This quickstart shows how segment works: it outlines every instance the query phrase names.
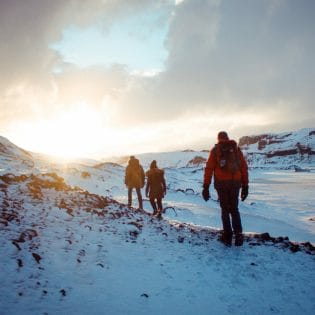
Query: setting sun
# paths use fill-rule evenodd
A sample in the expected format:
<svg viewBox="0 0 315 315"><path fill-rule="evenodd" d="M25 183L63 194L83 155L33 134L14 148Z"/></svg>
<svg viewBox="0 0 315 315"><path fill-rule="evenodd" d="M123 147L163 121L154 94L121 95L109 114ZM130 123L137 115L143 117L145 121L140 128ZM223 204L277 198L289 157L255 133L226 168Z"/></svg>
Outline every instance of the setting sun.
<svg viewBox="0 0 315 315"><path fill-rule="evenodd" d="M100 146L99 141L101 137L107 136L106 131L102 125L102 120L99 114L90 107L80 104L64 111L62 111L46 120L35 121L31 123L24 123L16 126L16 133L24 135L18 139L22 143L31 150L64 158L71 158L88 156L94 153L95 149Z"/></svg>

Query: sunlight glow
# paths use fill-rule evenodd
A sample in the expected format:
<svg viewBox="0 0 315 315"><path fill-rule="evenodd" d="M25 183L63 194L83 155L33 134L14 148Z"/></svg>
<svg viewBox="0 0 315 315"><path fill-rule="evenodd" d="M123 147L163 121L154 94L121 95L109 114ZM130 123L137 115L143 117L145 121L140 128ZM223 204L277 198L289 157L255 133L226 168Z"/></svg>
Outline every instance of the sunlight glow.
<svg viewBox="0 0 315 315"><path fill-rule="evenodd" d="M84 104L79 104L67 110L63 111L48 119L44 119L30 123L25 123L16 125L16 132L19 136L19 143L23 143L23 146L29 150L65 158L85 157L92 156L95 152L100 146L101 141L107 138L110 143L111 136L108 130L102 126L102 121L100 114Z"/></svg>
<svg viewBox="0 0 315 315"><path fill-rule="evenodd" d="M103 108L95 108L84 103L76 104L69 108L61 111L49 118L21 124L15 124L11 139L24 149L34 152L43 153L66 159L84 158L105 159L115 156L131 155L152 152L162 152L189 149L200 150L207 149L215 143L217 132L225 129L233 139L237 140L243 135L240 126L255 128L257 131L267 123L274 123L267 117L274 117L273 113L267 111L263 114L247 111L243 113L229 113L225 115L212 109L205 111L201 114L196 110L188 111L183 115L172 120L156 122L153 127L151 123L145 123L125 126L115 125L115 106L110 106L112 100L104 99Z"/></svg>

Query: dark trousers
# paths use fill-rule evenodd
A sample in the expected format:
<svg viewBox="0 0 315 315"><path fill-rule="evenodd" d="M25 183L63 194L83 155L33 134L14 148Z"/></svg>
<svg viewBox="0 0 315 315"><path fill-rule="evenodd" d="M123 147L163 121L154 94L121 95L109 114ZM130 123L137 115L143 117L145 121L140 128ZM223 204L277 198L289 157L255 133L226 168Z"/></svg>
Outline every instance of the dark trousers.
<svg viewBox="0 0 315 315"><path fill-rule="evenodd" d="M230 237L233 233L238 234L242 233L242 227L240 215L238 208L238 200L240 188L240 183L233 181L223 181L218 184L216 184L216 188L218 195L220 203L221 211L221 215L224 233L225 235ZM232 220L232 227L231 224L231 218Z"/></svg>
<svg viewBox="0 0 315 315"><path fill-rule="evenodd" d="M162 203L162 198L150 198L150 202L152 207L154 211L154 215L159 209L162 213L163 208Z"/></svg>
<svg viewBox="0 0 315 315"><path fill-rule="evenodd" d="M139 206L140 209L143 209L143 203L142 199L141 190L140 188L135 188L137 194ZM128 207L131 207L132 203L132 194L133 188L128 188Z"/></svg>

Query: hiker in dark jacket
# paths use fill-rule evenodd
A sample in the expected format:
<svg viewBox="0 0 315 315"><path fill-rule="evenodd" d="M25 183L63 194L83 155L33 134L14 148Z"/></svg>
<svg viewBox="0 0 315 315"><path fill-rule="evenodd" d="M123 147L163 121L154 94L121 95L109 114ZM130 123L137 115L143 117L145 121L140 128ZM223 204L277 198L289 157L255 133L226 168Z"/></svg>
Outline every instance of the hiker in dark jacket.
<svg viewBox="0 0 315 315"><path fill-rule="evenodd" d="M234 140L230 140L225 130L218 133L218 142L211 151L205 167L204 176L203 189L202 194L205 201L210 199L209 187L211 183L212 175L214 178L214 186L218 194L221 210L221 215L223 226L223 232L221 240L226 246L231 246L233 231L235 236L235 245L240 247L243 243L242 227L240 215L238 208L238 199L240 190L241 188L241 200L244 201L248 195L248 168L247 163L241 151ZM232 220L232 227L231 225L230 216Z"/></svg>
<svg viewBox="0 0 315 315"><path fill-rule="evenodd" d="M146 192L146 196L149 197L151 205L153 209L153 215L161 216L163 209L162 202L162 198L165 196L166 192L166 184L164 176L164 170L158 168L157 165L157 161L153 160L150 165L150 169L146 173L147 179Z"/></svg>
<svg viewBox="0 0 315 315"><path fill-rule="evenodd" d="M145 180L145 176L143 168L140 164L138 159L131 155L127 166L125 172L125 185L127 186L128 190L128 207L131 207L132 203L132 192L134 187L135 189L137 194L139 205L139 209L143 209L143 202L142 197L141 190L144 186Z"/></svg>

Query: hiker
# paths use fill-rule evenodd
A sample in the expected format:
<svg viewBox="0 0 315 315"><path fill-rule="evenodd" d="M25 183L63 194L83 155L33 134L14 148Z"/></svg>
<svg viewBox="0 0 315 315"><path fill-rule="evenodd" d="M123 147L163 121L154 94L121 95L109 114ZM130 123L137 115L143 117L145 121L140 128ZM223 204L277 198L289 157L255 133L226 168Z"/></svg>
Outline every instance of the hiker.
<svg viewBox="0 0 315 315"><path fill-rule="evenodd" d="M234 232L236 246L243 246L243 240L242 227L240 215L238 208L238 201L240 189L241 189L241 200L244 201L248 195L248 168L247 163L240 149L235 141L229 139L228 134L224 131L218 132L218 143L211 149L204 172L203 190L202 195L205 201L209 201L210 197L209 187L211 183L212 176L214 176L214 187L218 194L221 210L221 216L223 227L223 233L220 239L225 245L230 246L232 245L232 237ZM230 216L232 220L232 228L231 225Z"/></svg>
<svg viewBox="0 0 315 315"><path fill-rule="evenodd" d="M157 217L161 217L163 211L162 200L166 193L166 184L164 176L164 170L158 168L156 160L153 160L150 165L150 169L146 172L147 179L146 192L146 196L149 197L150 202L153 209L153 215L156 215Z"/></svg>
<svg viewBox="0 0 315 315"><path fill-rule="evenodd" d="M144 186L145 181L145 177L143 168L140 164L138 159L131 155L127 166L125 172L125 185L127 186L128 190L128 207L131 207L132 203L132 192L134 187L135 189L137 194L139 205L139 209L143 210L143 202L142 197L141 190Z"/></svg>

